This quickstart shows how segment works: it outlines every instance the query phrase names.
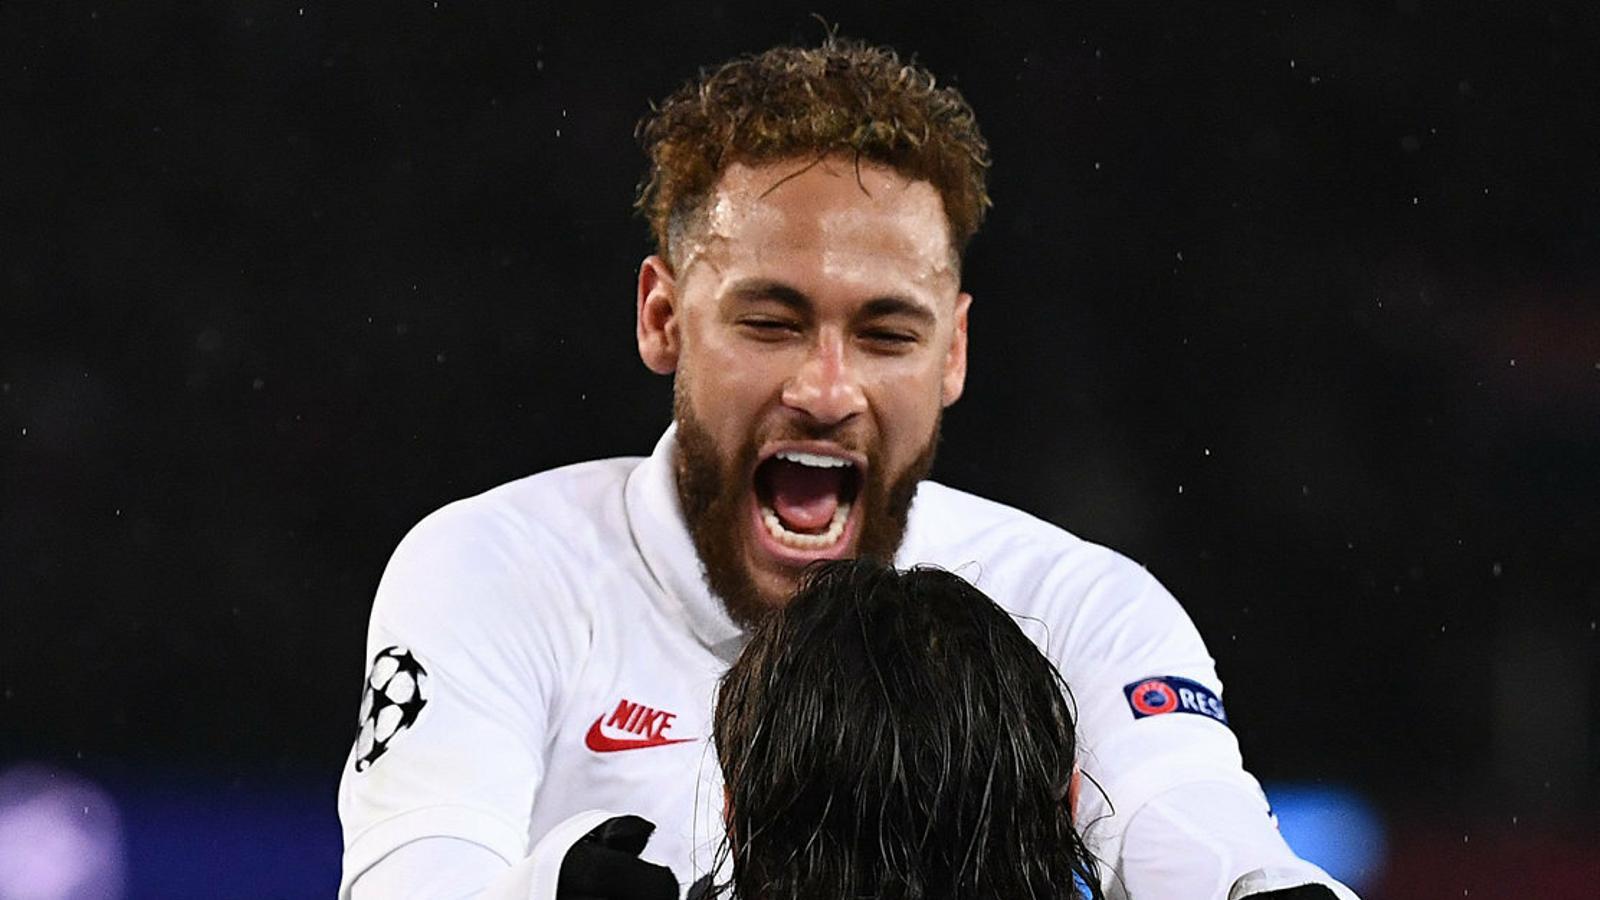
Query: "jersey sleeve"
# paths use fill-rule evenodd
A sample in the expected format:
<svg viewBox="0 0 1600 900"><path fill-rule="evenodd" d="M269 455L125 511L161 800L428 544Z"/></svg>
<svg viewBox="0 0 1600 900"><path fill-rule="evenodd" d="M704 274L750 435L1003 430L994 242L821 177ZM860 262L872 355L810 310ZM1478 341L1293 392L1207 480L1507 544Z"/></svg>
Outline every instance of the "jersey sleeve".
<svg viewBox="0 0 1600 900"><path fill-rule="evenodd" d="M1278 835L1259 783L1244 768L1238 742L1229 725L1215 665L1192 621L1168 591L1144 569L1112 553L1111 562L1084 590L1065 627L1052 635L1051 652L1071 691L1077 713L1080 763L1085 779L1075 815L1091 851L1121 877L1113 892L1144 882L1159 883L1161 868L1210 873L1217 863L1205 842L1178 842L1158 853L1130 843L1141 838L1129 828L1143 816L1147 831L1163 818L1143 813L1159 796L1179 804L1199 793L1179 789L1202 784L1233 799L1232 814L1208 823L1215 841L1229 847L1229 865L1242 865L1241 872L1281 862L1288 849ZM1128 896L1166 896L1160 891Z"/></svg>
<svg viewBox="0 0 1600 900"><path fill-rule="evenodd" d="M580 812L553 827L534 845L527 858L509 867L502 858L479 845L451 838L428 837L412 841L390 852L381 863L367 870L353 885L351 900L434 900L438 898L458 898L476 900L556 900L568 851L589 832L619 814L599 809Z"/></svg>
<svg viewBox="0 0 1600 900"><path fill-rule="evenodd" d="M561 697L562 671L575 656L585 622L581 614L529 560L539 537L515 532L466 500L425 518L400 544L381 579L370 620L356 740L343 770L338 800L345 845L340 897L349 898L352 883L398 848L423 838L453 838L482 847L509 867L527 855L529 810L544 773L548 728Z"/></svg>
<svg viewBox="0 0 1600 900"><path fill-rule="evenodd" d="M1325 886L1336 900L1357 900L1356 895L1317 866L1297 858L1271 822L1261 798L1235 785L1213 782L1192 782L1158 795L1141 808L1130 823L1116 875L1118 884L1132 898L1190 897L1199 900L1245 900L1263 894L1308 885Z"/></svg>

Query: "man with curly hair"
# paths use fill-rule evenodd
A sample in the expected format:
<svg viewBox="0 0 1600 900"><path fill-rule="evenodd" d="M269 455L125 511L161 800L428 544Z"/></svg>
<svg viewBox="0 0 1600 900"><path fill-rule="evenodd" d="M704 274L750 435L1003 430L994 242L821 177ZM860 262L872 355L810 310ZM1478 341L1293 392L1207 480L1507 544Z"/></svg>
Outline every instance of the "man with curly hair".
<svg viewBox="0 0 1600 900"><path fill-rule="evenodd" d="M721 788L709 729L718 680L765 617L787 603L809 564L859 556L907 566L929 563L967 576L1019 620L1076 696L1079 761L1088 783L1075 809L1109 897L1155 898L1352 897L1351 893L1287 848L1229 730L1214 665L1192 623L1169 593L1137 564L1019 511L927 481L943 410L963 394L972 296L961 289L961 256L987 211L988 148L963 97L889 50L831 39L818 48L778 48L708 70L670 96L640 126L651 169L638 198L657 245L637 276L637 349L648 368L674 377L674 421L650 457L602 460L545 472L448 506L425 519L400 544L379 586L368 637L369 674L358 739L339 792L346 847L342 896L666 896L706 872L723 833Z"/></svg>

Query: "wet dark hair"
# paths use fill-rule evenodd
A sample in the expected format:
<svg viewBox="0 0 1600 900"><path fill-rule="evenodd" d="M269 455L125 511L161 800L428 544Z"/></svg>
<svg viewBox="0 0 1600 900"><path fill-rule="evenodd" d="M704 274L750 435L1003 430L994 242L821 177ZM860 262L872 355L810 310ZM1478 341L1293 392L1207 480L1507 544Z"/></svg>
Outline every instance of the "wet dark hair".
<svg viewBox="0 0 1600 900"><path fill-rule="evenodd" d="M1075 875L1100 899L1096 868L1071 820L1067 797L1075 756L1073 713L1060 675L1003 609L960 577L931 567L900 572L874 561L826 563L809 571L792 603L763 621L720 685L713 728L729 802L724 862L731 862L731 883L714 885L712 893L750 900L913 900L1078 898Z"/></svg>

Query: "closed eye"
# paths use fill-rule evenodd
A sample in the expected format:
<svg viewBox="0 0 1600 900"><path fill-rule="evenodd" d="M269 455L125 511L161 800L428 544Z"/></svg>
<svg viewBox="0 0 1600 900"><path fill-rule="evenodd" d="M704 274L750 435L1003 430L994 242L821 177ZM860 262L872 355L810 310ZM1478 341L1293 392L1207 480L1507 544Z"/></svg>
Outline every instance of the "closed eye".
<svg viewBox="0 0 1600 900"><path fill-rule="evenodd" d="M918 343L920 338L917 334L904 331L877 329L872 329L862 333L863 338L873 343L898 348Z"/></svg>
<svg viewBox="0 0 1600 900"><path fill-rule="evenodd" d="M786 336L799 331L799 326L791 321L782 319L763 317L745 317L738 320L739 325L763 339L772 339Z"/></svg>

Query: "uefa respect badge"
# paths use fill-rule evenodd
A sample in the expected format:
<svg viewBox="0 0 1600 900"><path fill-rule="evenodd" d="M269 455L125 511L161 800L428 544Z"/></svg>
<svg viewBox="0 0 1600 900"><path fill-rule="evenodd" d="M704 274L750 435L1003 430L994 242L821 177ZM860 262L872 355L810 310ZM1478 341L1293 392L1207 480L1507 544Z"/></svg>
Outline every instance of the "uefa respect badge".
<svg viewBox="0 0 1600 900"><path fill-rule="evenodd" d="M1153 676L1127 684L1123 689L1130 708L1135 719L1181 713L1201 715L1227 726L1227 717L1220 698L1212 690L1193 680L1175 676Z"/></svg>

